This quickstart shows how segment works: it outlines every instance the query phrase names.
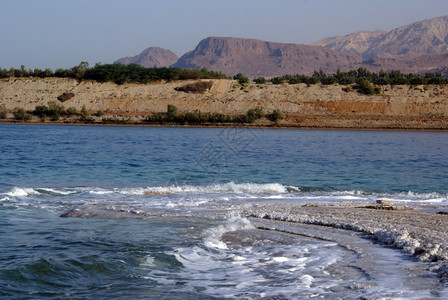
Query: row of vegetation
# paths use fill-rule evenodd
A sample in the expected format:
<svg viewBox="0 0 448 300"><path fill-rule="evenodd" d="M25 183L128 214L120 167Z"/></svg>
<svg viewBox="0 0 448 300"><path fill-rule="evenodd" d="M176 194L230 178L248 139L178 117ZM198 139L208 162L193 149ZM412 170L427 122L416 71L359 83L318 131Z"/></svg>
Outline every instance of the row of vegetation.
<svg viewBox="0 0 448 300"><path fill-rule="evenodd" d="M23 66L19 69L12 68L8 70L6 69L0 69L0 78L23 77L38 77L42 78L49 77L72 78L80 80L95 80L99 82L105 82L110 81L118 84L131 83L141 83L145 84L162 80L170 81L175 80L200 79L223 79L228 77L223 72L210 71L205 68L201 69L192 69L170 68L166 67L158 68L147 68L134 64L127 65L119 64L97 64L93 67L89 67L88 62L81 62L79 65L69 69L57 69L55 72L50 69L41 70L41 69L28 70Z"/></svg>
<svg viewBox="0 0 448 300"><path fill-rule="evenodd" d="M55 101L49 101L47 105L37 105L33 111L27 111L23 108L15 108L13 114L14 119L18 121L27 121L31 120L33 116L40 118L43 121L49 120L54 121L59 121L63 117L69 118L78 116L80 121L93 121L92 115L88 112L84 105L79 113L74 107L66 108L62 105ZM7 119L7 110L3 108L0 108L0 119ZM99 117L103 116L104 112L100 110L93 115Z"/></svg>
<svg viewBox="0 0 448 300"><path fill-rule="evenodd" d="M245 114L232 116L220 113L201 113L200 111L183 113L179 113L178 108L173 105L167 105L167 113L154 113L145 117L144 122L150 124L159 124L172 123L184 125L187 124L192 125L209 124L232 123L243 124L252 123L259 119L264 118L276 123L282 117L279 110L275 110L269 114L265 114L263 108L259 106L253 109L249 109ZM34 116L38 117L43 121L48 119L52 121L59 121L61 117L78 117L81 122L94 122L93 116L100 117L104 117L104 113L101 109L94 114L90 114L84 106L79 113L74 107L66 108L55 101L51 101L46 105L42 105L36 106L34 110L29 112L22 108L15 108L13 115L15 120L25 122L30 120ZM103 118L103 123L121 123L124 119ZM7 119L7 113L5 109L0 109L0 119Z"/></svg>
<svg viewBox="0 0 448 300"><path fill-rule="evenodd" d="M396 70L388 72L381 71L378 73L371 72L364 68L357 68L359 69L346 72L339 70L334 74L329 75L322 71L315 71L312 76L302 75L286 75L269 79L274 84L281 84L285 83L294 84L302 83L309 84L326 84L324 85L337 84L346 85L359 84L363 81L367 81L375 85L433 85L448 84L448 78L443 77L441 73L426 73L425 75L415 74L405 74ZM253 81L258 84L266 83L266 79L262 77L257 77ZM234 77L238 81L242 80L242 82L246 81L246 76L239 74Z"/></svg>
<svg viewBox="0 0 448 300"><path fill-rule="evenodd" d="M374 84L379 85L411 85L434 84L444 84L448 83L448 78L443 77L441 73L427 73L424 75L408 73L410 74L401 73L400 71L396 70L388 72L381 71L378 73L371 72L364 68L358 68L360 69L344 72L338 70L335 74L329 75L325 74L321 69L318 73L316 70L312 76L296 75L292 76L288 75L280 77L276 77L272 79L272 83L280 83L286 81L291 84L298 83L319 83L328 85L338 83L338 84L347 85L357 83L361 80L365 79Z"/></svg>
<svg viewBox="0 0 448 300"><path fill-rule="evenodd" d="M161 123L159 124L168 123L185 124L196 125L203 124L236 123L243 124L252 123L259 119L266 117L268 119L273 122L277 122L281 118L281 114L279 110L275 110L270 114L265 114L262 107L259 106L253 109L249 109L245 114L232 116L220 113L201 113L200 111L183 113L179 113L177 107L173 105L168 105L166 113L155 113L146 117L145 122L150 123Z"/></svg>
<svg viewBox="0 0 448 300"><path fill-rule="evenodd" d="M354 70L347 72L343 72L339 70L334 74L328 75L321 69L319 72L315 71L312 76L302 75L287 75L271 78L269 81L273 84L296 84L303 83L308 85L317 84L332 85L330 84L354 85L354 89L358 90L360 93L369 95L378 94L382 91L379 86L390 85L443 85L448 83L448 78L444 77L439 73L426 73L425 75L413 74L404 74L399 71L396 71L373 73L364 68L359 68L358 70ZM232 78L237 81L240 85L245 86L250 82L249 78L239 73ZM257 84L265 84L268 80L263 77L253 78L253 82Z"/></svg>
<svg viewBox="0 0 448 300"><path fill-rule="evenodd" d="M228 78L223 72L211 71L205 68L201 69L186 69L166 67L158 68L147 68L134 64L127 65L119 64L97 64L93 67L89 67L88 62L81 62L79 65L68 69L58 69L54 71L50 69L41 70L41 69L28 70L22 65L20 69L12 68L8 69L0 69L0 78L21 77L51 77L74 78L80 80L95 80L99 82L105 82L110 81L120 84L133 82L138 83L148 83L163 80L169 81L176 80L199 79L221 79ZM274 77L269 80L274 84L281 84L285 83L294 84L302 83L309 84L340 84L344 85L359 84L362 80L366 80L375 85L421 85L444 84L448 84L448 78L443 77L441 73L426 73L425 75L415 74L404 74L397 70L388 72L382 71L376 73L368 71L365 67L345 72L339 70L334 74L327 74L322 70L316 71L310 76L297 74ZM249 78L240 73L232 77L241 84L247 84L250 82ZM257 84L265 84L268 80L263 77L257 77L252 80Z"/></svg>

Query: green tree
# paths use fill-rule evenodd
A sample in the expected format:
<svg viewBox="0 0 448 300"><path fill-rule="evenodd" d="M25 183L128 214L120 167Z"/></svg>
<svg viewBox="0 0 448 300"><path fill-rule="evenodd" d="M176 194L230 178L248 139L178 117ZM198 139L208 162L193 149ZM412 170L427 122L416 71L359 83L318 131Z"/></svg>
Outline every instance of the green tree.
<svg viewBox="0 0 448 300"><path fill-rule="evenodd" d="M284 83L285 80L284 77L273 77L271 80L272 84L280 84Z"/></svg>
<svg viewBox="0 0 448 300"><path fill-rule="evenodd" d="M236 74L233 78L233 79L238 81L238 83L242 85L250 83L249 82L249 81L248 77L245 76L241 73Z"/></svg>
<svg viewBox="0 0 448 300"><path fill-rule="evenodd" d="M83 79L86 72L89 68L89 66L88 62L82 61L79 65L72 68L71 71L73 75L73 77L79 80Z"/></svg>
<svg viewBox="0 0 448 300"><path fill-rule="evenodd" d="M264 84L266 83L266 79L263 77L258 77L253 79L254 83L259 84Z"/></svg>
<svg viewBox="0 0 448 300"><path fill-rule="evenodd" d="M273 112L267 116L270 121L274 122L278 122L282 117L280 110L276 109Z"/></svg>
<svg viewBox="0 0 448 300"><path fill-rule="evenodd" d="M49 110L47 106L43 105L38 105L40 106L36 106L33 112L34 115L40 117L40 118L44 118L49 115Z"/></svg>

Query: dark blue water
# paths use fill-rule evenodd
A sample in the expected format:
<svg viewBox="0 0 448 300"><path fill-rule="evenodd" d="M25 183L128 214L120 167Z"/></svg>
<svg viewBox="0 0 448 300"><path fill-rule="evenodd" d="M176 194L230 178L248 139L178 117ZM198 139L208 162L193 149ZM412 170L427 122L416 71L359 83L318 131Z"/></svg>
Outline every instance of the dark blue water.
<svg viewBox="0 0 448 300"><path fill-rule="evenodd" d="M266 271L259 253L293 257L302 248L320 258L310 270L318 270L332 264L323 258L343 259L334 245L317 241L295 241L290 245L263 246L258 244L251 249L227 250L220 249L219 232L248 227L245 221L228 215L201 218L197 213L216 205L225 206L256 203L260 201L298 202L369 201L384 199L421 204L448 204L448 132L432 132L324 131L180 128L0 125L0 299L58 298L90 299L95 298L194 299L218 297L256 298L262 295L276 297L303 294L334 295L330 287L341 280L323 276L319 289L300 284L293 280L301 267L302 259L287 268L275 256ZM69 211L95 211L95 215L79 218L60 218ZM279 271L277 277L268 276L276 267ZM251 262L243 265L238 264L242 257ZM232 268L227 263L233 261Z"/></svg>
<svg viewBox="0 0 448 300"><path fill-rule="evenodd" d="M434 132L305 131L299 130L209 129L169 128L87 127L55 126L15 126L1 125L0 130L0 187L69 187L84 186L107 187L131 187L164 186L175 180L201 185L230 182L241 183L277 183L313 189L334 190L356 190L382 192L448 192L448 133Z"/></svg>

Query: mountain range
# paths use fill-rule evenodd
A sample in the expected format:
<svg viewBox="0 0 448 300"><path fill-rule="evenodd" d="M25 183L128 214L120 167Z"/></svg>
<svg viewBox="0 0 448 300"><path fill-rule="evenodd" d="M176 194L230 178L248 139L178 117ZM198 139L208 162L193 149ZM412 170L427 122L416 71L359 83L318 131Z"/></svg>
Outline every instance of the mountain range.
<svg viewBox="0 0 448 300"><path fill-rule="evenodd" d="M343 36L332 37L313 43L313 45L328 47L338 51L357 54L361 56L365 59L378 58L390 58L413 57L428 55L438 55L448 53L448 16L444 16L417 22L407 25L399 27L388 32L379 30L372 32L363 31L353 33Z"/></svg>
<svg viewBox="0 0 448 300"><path fill-rule="evenodd" d="M262 76L267 77L279 76L287 74L311 74L315 71L321 69L327 73L334 73L339 69L346 71L363 67L376 72L382 69L386 71L399 70L405 73L415 73L438 72L448 75L448 16L444 16L417 22L399 27L390 31L361 31L346 35L327 38L308 45L300 44L279 43L245 38L221 37L209 37L199 42L195 49L178 58L172 51L156 47L150 47L138 55L119 59L116 63L128 64L134 63L147 67L155 67L169 66L185 68L205 68L216 71L220 71L228 75L234 75L240 72L247 76L252 77Z"/></svg>
<svg viewBox="0 0 448 300"><path fill-rule="evenodd" d="M118 59L115 63L122 64L126 65L131 63L140 65L146 67L165 67L170 66L177 62L178 58L176 54L169 50L158 47L149 47L136 56L130 57L126 57Z"/></svg>

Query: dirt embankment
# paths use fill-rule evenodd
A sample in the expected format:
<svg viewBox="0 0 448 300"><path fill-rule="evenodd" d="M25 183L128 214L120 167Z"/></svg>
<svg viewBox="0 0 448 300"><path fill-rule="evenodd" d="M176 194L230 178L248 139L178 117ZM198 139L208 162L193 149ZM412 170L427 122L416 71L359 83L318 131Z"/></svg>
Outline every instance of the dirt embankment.
<svg viewBox="0 0 448 300"><path fill-rule="evenodd" d="M66 108L73 107L80 111L83 106L92 113L101 110L105 112L104 118L112 118L129 117L132 122L140 123L146 115L155 112L166 112L167 104L172 104L178 107L180 112L191 112L195 111L231 114L243 114L249 109L261 106L267 114L276 109L281 111L283 119L278 122L279 126L318 128L403 129L429 129L444 130L448 129L448 87L435 85L427 86L383 86L380 95L369 96L362 95L351 87L336 85L312 85L298 84L294 85L252 84L243 88L234 80L214 80L210 90L203 93L186 93L175 89L195 81L181 81L143 85L139 84L131 84L117 85L113 83L102 83L59 78L12 78L0 80L0 106L11 112L16 108L23 108L32 112L37 105L47 105L49 101L57 101L58 97L65 93L73 93L75 96L62 103ZM268 120L260 120L254 125L273 125Z"/></svg>

